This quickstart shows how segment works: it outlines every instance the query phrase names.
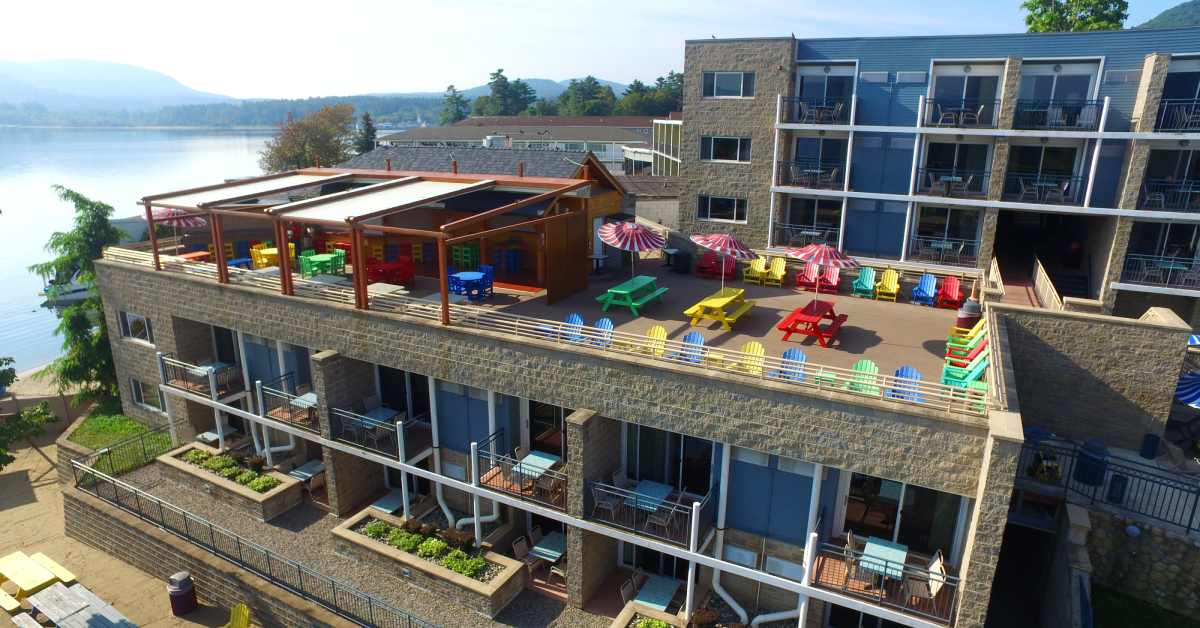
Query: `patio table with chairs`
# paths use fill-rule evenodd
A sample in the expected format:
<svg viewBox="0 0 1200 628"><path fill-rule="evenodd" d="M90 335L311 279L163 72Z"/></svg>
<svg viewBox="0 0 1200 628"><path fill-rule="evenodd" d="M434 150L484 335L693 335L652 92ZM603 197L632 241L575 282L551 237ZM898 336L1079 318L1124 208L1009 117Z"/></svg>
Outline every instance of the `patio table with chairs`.
<svg viewBox="0 0 1200 628"><path fill-rule="evenodd" d="M877 537L869 537L863 549L863 555L859 563L860 568L874 573L889 579L900 580L903 576L905 563L907 559L908 549L905 545L888 541Z"/></svg>
<svg viewBox="0 0 1200 628"><path fill-rule="evenodd" d="M555 455L539 451L531 451L530 453L521 458L519 464L514 467L514 471L525 477L536 481L555 465L561 462L561 458Z"/></svg>
<svg viewBox="0 0 1200 628"><path fill-rule="evenodd" d="M695 326L705 319L720 322L724 330L732 330L732 324L754 307L755 301L744 299L745 289L728 287L715 292L684 311L684 315L690 318L690 325Z"/></svg>
<svg viewBox="0 0 1200 628"><path fill-rule="evenodd" d="M822 347L828 347L834 340L839 330L849 317L844 314L837 314L832 302L818 299L814 299L801 308L796 308L777 326L777 330L785 332L782 339L786 341L795 333L816 338ZM826 326L820 326L823 320L831 321Z"/></svg>
<svg viewBox="0 0 1200 628"><path fill-rule="evenodd" d="M536 557L551 563L556 563L561 559L565 552L565 538L562 532L554 531L546 535L541 539L535 542L529 551L529 555Z"/></svg>
<svg viewBox="0 0 1200 628"><path fill-rule="evenodd" d="M674 490L671 486L650 480L641 480L632 490L632 494L625 498L625 505L652 512L657 511L666 501L669 496Z"/></svg>
<svg viewBox="0 0 1200 628"><path fill-rule="evenodd" d="M679 580L656 575L650 575L634 597L634 601L656 610L666 612L671 603L682 584Z"/></svg>
<svg viewBox="0 0 1200 628"><path fill-rule="evenodd" d="M665 287L658 287L656 278L651 276L639 275L613 287L608 288L605 293L597 296L596 300L602 304L602 311L608 311L609 307L615 305L628 308L633 316L639 316L638 309L655 299L662 303L662 297L669 289Z"/></svg>

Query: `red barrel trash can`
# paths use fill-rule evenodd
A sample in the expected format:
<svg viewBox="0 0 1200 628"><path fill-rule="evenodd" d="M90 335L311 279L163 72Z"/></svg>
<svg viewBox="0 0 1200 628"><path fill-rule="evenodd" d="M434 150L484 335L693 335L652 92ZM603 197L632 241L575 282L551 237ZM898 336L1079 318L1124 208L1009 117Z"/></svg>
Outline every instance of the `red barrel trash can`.
<svg viewBox="0 0 1200 628"><path fill-rule="evenodd" d="M169 578L167 588L173 616L182 616L194 611L198 605L193 579L187 571L182 571L174 574Z"/></svg>

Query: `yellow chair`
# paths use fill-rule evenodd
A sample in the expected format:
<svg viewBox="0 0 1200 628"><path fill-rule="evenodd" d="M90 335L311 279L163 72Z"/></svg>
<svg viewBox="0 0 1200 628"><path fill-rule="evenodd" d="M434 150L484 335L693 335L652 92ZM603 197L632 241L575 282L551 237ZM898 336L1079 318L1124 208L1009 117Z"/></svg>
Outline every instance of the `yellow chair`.
<svg viewBox="0 0 1200 628"><path fill-rule="evenodd" d="M249 610L246 604L240 603L230 608L230 617L229 622L222 628L249 628L250 624L249 615Z"/></svg>
<svg viewBox="0 0 1200 628"><path fill-rule="evenodd" d="M59 580L65 584L73 584L76 580L76 576L71 572L44 554L39 552L29 556L32 560L38 563L52 573Z"/></svg>
<svg viewBox="0 0 1200 628"><path fill-rule="evenodd" d="M371 257L382 262L384 259L384 246L381 240L376 242L372 243L371 248Z"/></svg>
<svg viewBox="0 0 1200 628"><path fill-rule="evenodd" d="M875 287L876 295L876 300L887 300L895 302L900 289L899 286L899 273L894 269L888 268L882 275Z"/></svg>
<svg viewBox="0 0 1200 628"><path fill-rule="evenodd" d="M771 265L766 271L762 279L763 285L772 285L780 288L787 272L786 260L780 256L772 259Z"/></svg>
<svg viewBox="0 0 1200 628"><path fill-rule="evenodd" d="M980 318L972 328L965 328L955 327L951 330L947 340L956 342L969 341L973 339L982 332L986 330L986 318Z"/></svg>
<svg viewBox="0 0 1200 628"><path fill-rule="evenodd" d="M762 344L757 341L750 341L741 346L742 359L738 362L736 362L734 367L744 371L751 375L758 376L762 376L765 359L765 350Z"/></svg>
<svg viewBox="0 0 1200 628"><path fill-rule="evenodd" d="M647 344L644 349L654 357L662 357L665 352L667 337L666 329L660 325L655 325L646 332Z"/></svg>
<svg viewBox="0 0 1200 628"><path fill-rule="evenodd" d="M743 268L743 281L749 283L762 284L767 271L765 258L760 257L752 260L747 266Z"/></svg>
<svg viewBox="0 0 1200 628"><path fill-rule="evenodd" d="M250 249L250 254L252 262L252 267L255 269L260 269L275 265L270 263L268 259L261 253L261 247Z"/></svg>
<svg viewBox="0 0 1200 628"><path fill-rule="evenodd" d="M423 263L422 249L422 244L418 242L411 245L411 258L414 263Z"/></svg>

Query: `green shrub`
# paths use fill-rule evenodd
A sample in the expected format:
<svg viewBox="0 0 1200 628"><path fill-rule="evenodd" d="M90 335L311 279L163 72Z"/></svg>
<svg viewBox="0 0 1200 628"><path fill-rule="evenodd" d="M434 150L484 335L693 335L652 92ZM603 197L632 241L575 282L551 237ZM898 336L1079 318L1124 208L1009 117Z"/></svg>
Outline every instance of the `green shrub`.
<svg viewBox="0 0 1200 628"><path fill-rule="evenodd" d="M670 625L666 622L662 620L650 618L640 618L635 624L635 628L670 628Z"/></svg>
<svg viewBox="0 0 1200 628"><path fill-rule="evenodd" d="M396 548L409 553L414 553L417 549L426 539L418 534L399 529L393 529L387 540L388 544Z"/></svg>
<svg viewBox="0 0 1200 628"><path fill-rule="evenodd" d="M248 484L248 487L253 490L260 493L265 493L275 488L281 484L281 481L271 476L265 475L260 475Z"/></svg>
<svg viewBox="0 0 1200 628"><path fill-rule="evenodd" d="M379 540L383 540L389 537L393 529L391 525L383 521L377 520L373 520L363 527L363 534L373 539Z"/></svg>
<svg viewBox="0 0 1200 628"><path fill-rule="evenodd" d="M244 470L236 466L228 466L218 470L217 474L226 479L233 479L240 475Z"/></svg>
<svg viewBox="0 0 1200 628"><path fill-rule="evenodd" d="M207 469L214 472L219 472L223 469L232 467L236 467L236 462L230 457L226 455L217 455L212 456L202 463L202 466Z"/></svg>
<svg viewBox="0 0 1200 628"><path fill-rule="evenodd" d="M259 474L252 470L239 470L239 473L235 476L235 481L240 484L246 486L259 477Z"/></svg>
<svg viewBox="0 0 1200 628"><path fill-rule="evenodd" d="M198 449L191 449L184 453L183 458L184 461L195 465L202 465L212 457L210 453L206 451Z"/></svg>
<svg viewBox="0 0 1200 628"><path fill-rule="evenodd" d="M436 559L445 554L448 549L447 543L437 538L427 538L418 546L417 551L418 556L429 559Z"/></svg>
<svg viewBox="0 0 1200 628"><path fill-rule="evenodd" d="M481 557L470 557L465 551L455 549L449 552L442 561L442 564L453 571L469 578L474 578L486 568L486 561Z"/></svg>

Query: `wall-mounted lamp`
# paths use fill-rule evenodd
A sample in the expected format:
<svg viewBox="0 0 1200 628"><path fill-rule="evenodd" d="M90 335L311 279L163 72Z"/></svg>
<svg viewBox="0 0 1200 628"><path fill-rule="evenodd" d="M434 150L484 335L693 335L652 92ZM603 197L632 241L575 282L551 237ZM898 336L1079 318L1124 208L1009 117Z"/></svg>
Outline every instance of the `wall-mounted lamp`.
<svg viewBox="0 0 1200 628"><path fill-rule="evenodd" d="M831 73L831 66L827 65L823 67L823 72L827 74Z"/></svg>

